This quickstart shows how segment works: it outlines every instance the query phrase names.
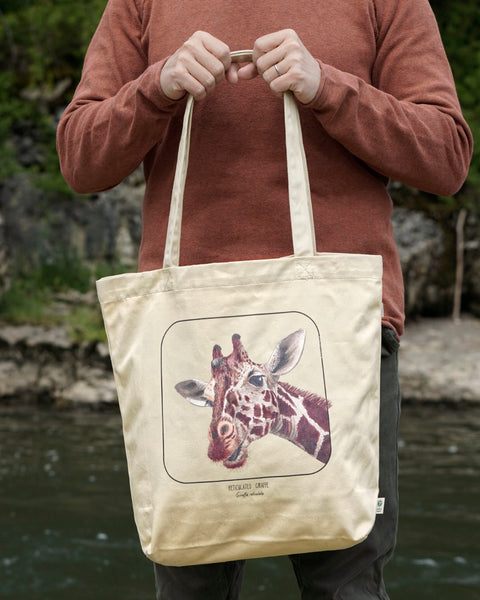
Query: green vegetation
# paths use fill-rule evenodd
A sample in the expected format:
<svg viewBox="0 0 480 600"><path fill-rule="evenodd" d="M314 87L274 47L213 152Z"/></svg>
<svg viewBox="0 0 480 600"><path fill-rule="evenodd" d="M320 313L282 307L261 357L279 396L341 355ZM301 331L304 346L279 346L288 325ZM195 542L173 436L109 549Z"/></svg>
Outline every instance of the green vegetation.
<svg viewBox="0 0 480 600"><path fill-rule="evenodd" d="M480 140L480 38L478 34L480 30L480 13L477 0L432 0L431 4L436 14L447 54L451 63L464 115L471 128L475 140ZM480 148L476 145L468 179L471 188L470 193L475 192L478 211L478 191L480 187Z"/></svg>
<svg viewBox="0 0 480 600"><path fill-rule="evenodd" d="M92 273L92 269L85 264L78 256L76 252L58 252L56 256L52 259L41 263L36 269L21 275L21 279L28 281L32 289L58 292L70 289L76 290L82 293L86 293L91 287Z"/></svg>
<svg viewBox="0 0 480 600"><path fill-rule="evenodd" d="M66 326L72 340L79 343L86 342L107 342L100 310L97 305L88 305L62 304L59 311L59 304L55 301L55 297L50 290L37 290L25 285L25 281L17 280L13 285L3 296L0 302L0 316L2 320L13 325L19 325L26 324L46 326L61 324Z"/></svg>
<svg viewBox="0 0 480 600"><path fill-rule="evenodd" d="M16 280L10 289L5 293L0 301L0 316L2 320L14 325L28 324L45 326L61 324L66 326L73 341L78 342L93 342L106 341L102 317L98 305L66 303L59 304L51 290L43 290L35 289L30 285L26 285L24 280Z"/></svg>
<svg viewBox="0 0 480 600"><path fill-rule="evenodd" d="M3 320L15 325L27 323L38 325L47 325L57 322L55 316L49 313L52 302L51 294L46 295L44 291L34 289L24 281L20 280L16 280L10 288L4 293L0 302L0 315Z"/></svg>
<svg viewBox="0 0 480 600"><path fill-rule="evenodd" d="M26 168L39 179L39 184L66 194L71 194L60 175L55 148L55 112L69 101L79 79L86 49L107 1L104 0L4 0L0 12L0 181L12 173ZM39 145L41 158L31 164L21 165L16 156L14 137L26 133L33 134Z"/></svg>
<svg viewBox="0 0 480 600"><path fill-rule="evenodd" d="M0 12L0 182L15 172L27 171L38 187L69 197L73 195L60 174L55 145L55 128L59 110L68 103L79 80L85 52L107 0L3 0ZM0 319L15 324L27 323L45 325L60 323L66 324L73 339L77 341L105 341L105 336L101 315L97 305L62 303L60 308L56 299L59 294L74 290L82 294L92 289L94 280L99 276L98 270L86 265L74 254L58 250L55 256L37 266L15 274L12 285L3 295L0 302ZM33 138L38 147L33 160L23 160L16 141L25 135ZM103 274L115 272L115 266L102 268Z"/></svg>
<svg viewBox="0 0 480 600"><path fill-rule="evenodd" d="M104 265L94 268L88 266L75 255L58 254L55 259L41 264L36 269L29 269L17 274L13 283L0 300L0 319L11 324L18 325L27 323L35 325L50 325L61 324L66 325L73 340L79 342L86 342L106 341L100 309L97 303L86 302L81 298L93 288L94 280L126 269L120 266ZM68 295L73 291L79 292L75 295Z"/></svg>
<svg viewBox="0 0 480 600"><path fill-rule="evenodd" d="M16 325L24 324L41 325L45 326L59 324L66 325L73 340L79 342L86 342L106 341L102 318L99 305L93 298L86 295L93 289L95 280L128 270L126 266L118 263L100 264L90 267L74 253L58 253L54 260L45 261L35 268L29 268L17 274L13 283L0 299L0 320Z"/></svg>

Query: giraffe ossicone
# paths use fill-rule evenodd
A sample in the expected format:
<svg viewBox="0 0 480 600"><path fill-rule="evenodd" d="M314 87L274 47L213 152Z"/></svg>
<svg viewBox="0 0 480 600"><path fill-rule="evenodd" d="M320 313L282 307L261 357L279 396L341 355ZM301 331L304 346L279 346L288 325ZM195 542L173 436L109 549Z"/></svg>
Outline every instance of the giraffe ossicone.
<svg viewBox="0 0 480 600"><path fill-rule="evenodd" d="M208 383L195 379L188 379L177 384L175 388L179 394L197 406L212 408L212 418L208 433L209 439L208 456L212 461L221 462L228 468L238 468L245 464L248 457L248 448L251 443L271 433L288 440L323 463L328 462L331 450L328 410L329 404L326 399L313 392L304 391L278 379L288 373L298 364L304 350L306 331L299 329L281 340L276 346L267 362L263 364L253 362L245 350L238 334L232 336L233 352L225 357L219 345L214 345L211 364L212 377Z"/></svg>

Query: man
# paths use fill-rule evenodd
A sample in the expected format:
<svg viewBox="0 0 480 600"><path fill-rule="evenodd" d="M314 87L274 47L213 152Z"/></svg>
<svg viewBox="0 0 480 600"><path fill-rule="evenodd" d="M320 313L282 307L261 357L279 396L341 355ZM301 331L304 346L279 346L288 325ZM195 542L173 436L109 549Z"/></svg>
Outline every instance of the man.
<svg viewBox="0 0 480 600"><path fill-rule="evenodd" d="M382 254L384 265L384 326L381 380L380 493L387 503L366 541L348 550L291 556L303 599L360 600L387 598L381 570L394 549L398 513L396 439L400 403L396 353L404 322L402 277L390 219L392 204L386 188L389 177L438 195L455 194L466 177L472 150L472 136L461 114L455 87L433 15L427 0L335 0L304 3L284 2L167 2L163 0L110 0L87 54L81 83L58 128L58 145L62 170L69 184L78 192L97 192L116 185L143 161L146 182L139 270L161 268L175 160L186 93L192 93L196 101L189 173L185 197L181 263L185 264L278 257L292 254L283 137L281 92L292 90L299 105L310 178L318 251ZM156 565L157 598L179 600L239 598L243 562L175 568ZM232 64L229 51L253 47L252 64Z"/></svg>

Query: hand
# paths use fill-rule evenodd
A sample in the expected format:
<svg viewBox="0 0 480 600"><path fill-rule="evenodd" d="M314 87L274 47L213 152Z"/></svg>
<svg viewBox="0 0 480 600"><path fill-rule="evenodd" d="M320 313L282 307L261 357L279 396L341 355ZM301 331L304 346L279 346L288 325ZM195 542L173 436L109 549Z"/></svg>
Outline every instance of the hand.
<svg viewBox="0 0 480 600"><path fill-rule="evenodd" d="M253 50L253 63L243 66L238 70L237 77L244 80L251 79L258 75L262 76L273 92L279 94L291 89L299 102L306 104L314 99L319 89L321 78L321 71L320 66L303 44L295 31L287 29L263 36L255 42Z"/></svg>
<svg viewBox="0 0 480 600"><path fill-rule="evenodd" d="M206 32L197 31L168 59L162 69L160 76L160 85L165 95L173 100L178 100L188 93L192 94L196 101L203 99L206 95L212 91L231 69L230 49L226 44ZM235 66L235 75L238 66Z"/></svg>

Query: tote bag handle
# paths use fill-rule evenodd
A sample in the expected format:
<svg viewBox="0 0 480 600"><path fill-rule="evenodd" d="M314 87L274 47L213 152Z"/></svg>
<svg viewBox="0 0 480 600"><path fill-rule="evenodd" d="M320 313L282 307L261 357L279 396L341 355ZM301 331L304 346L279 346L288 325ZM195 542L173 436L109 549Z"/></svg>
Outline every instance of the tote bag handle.
<svg viewBox="0 0 480 600"><path fill-rule="evenodd" d="M292 92L285 92L284 97L284 107L287 165L289 200L294 256L314 256L316 252L315 232L307 167L298 109ZM177 162L172 194L165 248L163 268L179 266L181 226L184 194L189 155L191 127L194 101L190 94L187 101L177 158ZM252 51L236 51L231 54L233 62L247 62L251 60Z"/></svg>

